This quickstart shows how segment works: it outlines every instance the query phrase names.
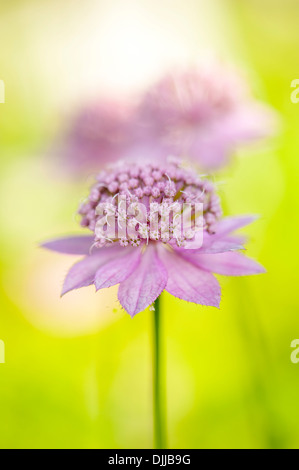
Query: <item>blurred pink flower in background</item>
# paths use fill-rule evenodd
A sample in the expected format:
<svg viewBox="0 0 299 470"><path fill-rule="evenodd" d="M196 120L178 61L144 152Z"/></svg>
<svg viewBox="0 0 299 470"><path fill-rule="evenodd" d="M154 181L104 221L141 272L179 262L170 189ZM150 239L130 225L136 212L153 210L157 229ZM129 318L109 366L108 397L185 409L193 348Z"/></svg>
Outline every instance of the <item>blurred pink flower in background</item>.
<svg viewBox="0 0 299 470"><path fill-rule="evenodd" d="M159 162L173 156L196 162L200 168L206 171L213 171L219 169L229 163L229 158L239 146L260 140L274 133L278 122L275 112L265 105L260 104L251 97L246 81L238 71L219 61L210 58L202 61L195 66L181 68L167 74L145 92L138 100L136 96L128 96L124 99L98 99L93 103L87 104L72 117L63 136L60 155L75 174L89 173L100 170L103 166L120 160L128 162L146 161Z"/></svg>
<svg viewBox="0 0 299 470"><path fill-rule="evenodd" d="M159 142L165 153L192 159L204 170L215 170L221 168L229 162L229 156L233 153L237 146L249 143L273 134L277 124L276 114L270 108L255 101L250 95L246 82L240 73L219 61L210 58L201 62L197 65L177 70L170 74L166 75L146 92L139 105L137 121L146 140Z"/></svg>
<svg viewBox="0 0 299 470"><path fill-rule="evenodd" d="M75 173L84 174L95 171L107 164L114 162L122 157L127 150L132 144L132 133L131 124L133 120L133 109L125 100L117 99L97 99L94 103L90 103L80 109L70 118L65 135L62 136L62 143L59 152L62 157L63 163L66 159L67 166Z"/></svg>

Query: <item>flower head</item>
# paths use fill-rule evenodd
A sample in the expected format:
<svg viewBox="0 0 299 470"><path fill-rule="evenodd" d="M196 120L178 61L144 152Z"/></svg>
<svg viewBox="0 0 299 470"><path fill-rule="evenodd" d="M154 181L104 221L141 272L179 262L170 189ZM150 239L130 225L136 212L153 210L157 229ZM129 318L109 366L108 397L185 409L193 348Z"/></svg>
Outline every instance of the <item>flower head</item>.
<svg viewBox="0 0 299 470"><path fill-rule="evenodd" d="M80 206L79 211L82 218L81 225L90 229L94 234L96 248L117 242L122 246L147 244L151 241L176 244L182 246L194 239L198 234L199 229L212 233L214 225L221 215L221 209L218 197L212 184L207 180L202 179L191 171L179 167L177 163L165 163L161 165L156 164L130 165L119 164L108 171L104 171L99 174L86 202Z"/></svg>
<svg viewBox="0 0 299 470"><path fill-rule="evenodd" d="M61 238L44 243L45 248L63 253L86 256L71 268L66 277L63 288L63 294L71 290L94 284L97 290L119 284L118 298L125 310L132 316L143 310L154 302L164 289L178 298L203 305L219 306L221 292L219 284L212 272L227 275L240 275L261 273L265 270L259 264L236 251L243 249L243 238L233 233L239 228L251 222L253 217L243 217L221 218L221 211L218 199L211 183L196 176L190 171L179 168L176 164L171 163L163 166L153 165L120 166L98 175L98 181L91 191L88 199L79 210L82 217L82 225L93 231L91 236ZM183 231L184 225L179 224L185 217L182 207L185 201L195 229L187 225L187 232ZM172 205L177 202L181 209L174 213ZM197 215L194 205L199 204L202 209ZM115 201L119 195L122 203L117 206Z"/></svg>
<svg viewBox="0 0 299 470"><path fill-rule="evenodd" d="M198 162L203 169L212 170L219 168L227 163L228 158L238 145L257 140L272 133L275 123L274 113L268 108L257 103L251 98L246 83L238 72L219 62L211 60L202 61L198 66L178 70L171 74L165 76L148 91L141 101L139 108L139 121L143 130L144 140L157 140L167 153L185 156Z"/></svg>

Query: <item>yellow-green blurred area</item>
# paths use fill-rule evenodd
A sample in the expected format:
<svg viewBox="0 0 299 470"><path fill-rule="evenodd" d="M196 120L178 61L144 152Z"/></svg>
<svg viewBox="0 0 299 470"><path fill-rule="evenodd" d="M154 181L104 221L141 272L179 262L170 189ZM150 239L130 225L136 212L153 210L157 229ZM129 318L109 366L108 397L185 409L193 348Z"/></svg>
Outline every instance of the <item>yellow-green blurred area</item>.
<svg viewBox="0 0 299 470"><path fill-rule="evenodd" d="M152 412L151 351L152 312L139 313L133 320L119 308L115 288L94 294L94 288L84 288L59 299L64 274L77 258L43 251L37 247L41 240L70 233L81 233L74 215L79 201L86 193L91 180L75 181L66 174L50 144L65 124L66 116L87 99L103 94L139 91L169 66L194 60L209 49L240 67L247 74L254 96L276 108L281 118L280 133L268 143L237 152L229 169L214 178L219 181L227 214L256 213L262 217L245 231L249 234L248 254L266 266L268 274L246 278L221 278L222 298L220 310L193 305L163 294L163 329L167 359L167 383L168 445L173 448L299 448L299 365L290 362L291 341L299 337L298 260L298 227L299 105L291 102L291 81L299 77L299 2L294 0L87 0L83 2L66 0L0 0L0 79L5 82L5 104L0 104L1 161L0 178L0 339L5 342L6 363L0 365L0 448L139 448L152 446Z"/></svg>

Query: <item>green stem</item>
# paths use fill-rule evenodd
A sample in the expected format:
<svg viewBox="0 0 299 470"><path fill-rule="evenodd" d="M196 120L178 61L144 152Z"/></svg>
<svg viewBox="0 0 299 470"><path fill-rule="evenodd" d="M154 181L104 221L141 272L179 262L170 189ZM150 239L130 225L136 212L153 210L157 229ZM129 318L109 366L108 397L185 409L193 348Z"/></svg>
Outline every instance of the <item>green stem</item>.
<svg viewBox="0 0 299 470"><path fill-rule="evenodd" d="M153 405L154 427L154 443L156 449L166 449L165 424L163 396L163 370L161 366L161 319L160 298L157 298L154 305L155 309L153 313Z"/></svg>

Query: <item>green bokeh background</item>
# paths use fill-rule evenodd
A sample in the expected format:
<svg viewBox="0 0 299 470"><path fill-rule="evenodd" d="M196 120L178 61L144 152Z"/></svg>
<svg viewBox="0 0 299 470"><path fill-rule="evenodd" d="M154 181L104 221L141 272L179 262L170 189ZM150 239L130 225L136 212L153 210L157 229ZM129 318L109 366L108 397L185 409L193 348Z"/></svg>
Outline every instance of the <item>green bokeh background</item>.
<svg viewBox="0 0 299 470"><path fill-rule="evenodd" d="M84 73L79 78L77 58L87 71L91 61L103 68L106 61L83 45L89 30L83 27L97 3L99 28L129 10L147 18L148 37L164 30L193 57L207 47L239 65L247 74L255 96L275 107L281 117L280 134L265 145L239 151L230 168L217 177L228 213L258 213L262 217L245 231L251 236L247 252L266 266L268 274L249 278L221 278L223 293L220 310L192 305L163 294L163 331L167 355L168 439L170 448L299 448L298 410L299 366L290 361L290 342L299 336L298 267L298 234L299 106L290 102L291 81L299 77L299 4L296 0L158 1L154 0L98 2L0 0L0 77L6 85L6 104L0 104L0 224L0 338L5 342L6 364L0 364L0 448L139 448L152 446L151 333L151 312L147 311L131 320L117 305L115 288L96 296L89 287L60 301L59 293L63 275L75 259L44 252L37 248L38 242L52 236L79 231L73 216L79 199L85 194L90 181L74 181L57 168L57 157L48 144L64 124L64 117L90 86ZM160 50L155 42L153 57ZM153 77L145 74L143 83ZM136 56L136 75L139 66Z"/></svg>

